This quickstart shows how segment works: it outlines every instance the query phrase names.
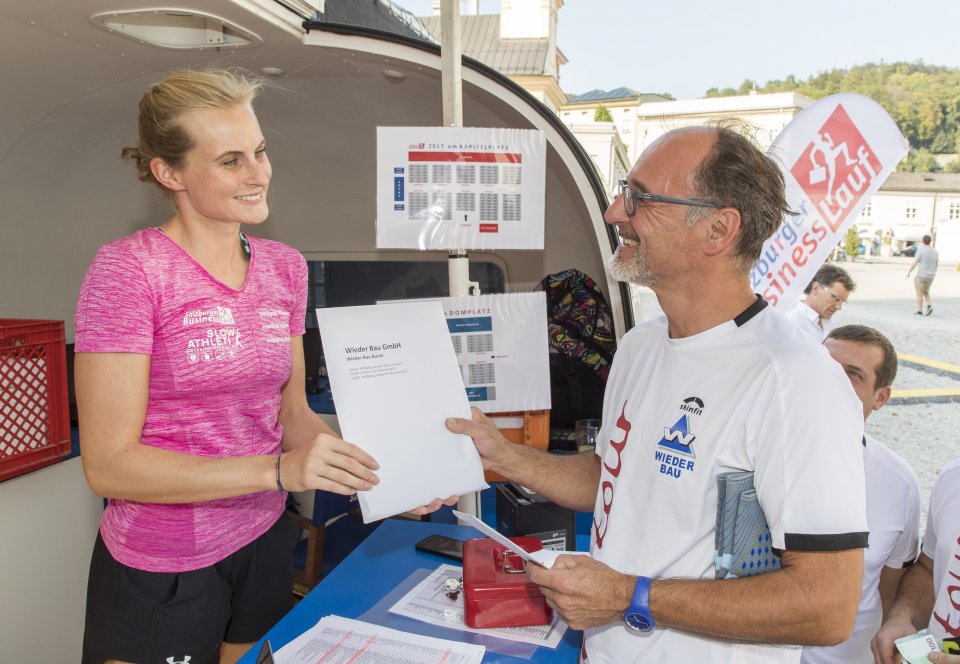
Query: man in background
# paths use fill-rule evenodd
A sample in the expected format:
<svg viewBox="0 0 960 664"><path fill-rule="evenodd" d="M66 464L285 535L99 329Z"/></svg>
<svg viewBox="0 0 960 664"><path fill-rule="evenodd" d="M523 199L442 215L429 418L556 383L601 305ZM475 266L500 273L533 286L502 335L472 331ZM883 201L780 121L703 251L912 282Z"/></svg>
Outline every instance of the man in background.
<svg viewBox="0 0 960 664"><path fill-rule="evenodd" d="M850 295L856 289L856 284L847 272L841 268L828 263L822 266L804 291L805 297L786 313L787 317L799 326L804 332L819 344L824 340L834 326L833 317L846 303Z"/></svg>
<svg viewBox="0 0 960 664"><path fill-rule="evenodd" d="M924 315L923 302L926 298L927 305L925 315L930 316L933 310L930 289L937 270L939 257L936 249L931 246L932 239L930 235L923 235L922 244L917 250L914 261L911 265L906 275L907 279L916 267L918 268L915 280L915 290L917 298L917 310L914 315Z"/></svg>
<svg viewBox="0 0 960 664"><path fill-rule="evenodd" d="M871 645L878 664L899 664L900 660L895 643L896 639L913 634L924 627L936 640L938 645L945 655L927 655L934 664L960 664L960 603L957 596L960 584L960 511L960 458L946 465L933 485L920 556L901 581L896 597Z"/></svg>
<svg viewBox="0 0 960 664"><path fill-rule="evenodd" d="M920 498L919 485L914 472L905 461L873 437L865 434L863 459L866 484L867 519L870 532L869 544L864 556L864 569L860 600L853 634L848 640L832 648L804 648L801 660L802 664L868 664L873 661L870 643L894 599L901 579L917 556L919 541ZM831 356L842 366L861 402L864 421L873 412L883 407L890 397L892 384L897 372L897 357L892 343L877 330L861 325L848 325L832 329L824 344Z"/></svg>

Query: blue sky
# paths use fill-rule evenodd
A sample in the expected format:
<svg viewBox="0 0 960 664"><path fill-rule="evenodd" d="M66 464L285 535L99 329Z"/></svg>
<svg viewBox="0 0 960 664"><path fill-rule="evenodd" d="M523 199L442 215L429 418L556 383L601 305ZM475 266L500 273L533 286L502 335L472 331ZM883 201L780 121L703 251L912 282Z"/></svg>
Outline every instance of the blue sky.
<svg viewBox="0 0 960 664"><path fill-rule="evenodd" d="M560 85L568 94L627 86L643 92L667 92L678 98L701 97L709 87L738 87L746 78L762 83L792 74L804 79L823 71L860 64L902 61L960 67L960 0L659 0L566 0L559 13L558 45L570 62L561 68ZM393 0L416 15L431 15L432 0ZM500 0L480 0L480 13L499 13Z"/></svg>

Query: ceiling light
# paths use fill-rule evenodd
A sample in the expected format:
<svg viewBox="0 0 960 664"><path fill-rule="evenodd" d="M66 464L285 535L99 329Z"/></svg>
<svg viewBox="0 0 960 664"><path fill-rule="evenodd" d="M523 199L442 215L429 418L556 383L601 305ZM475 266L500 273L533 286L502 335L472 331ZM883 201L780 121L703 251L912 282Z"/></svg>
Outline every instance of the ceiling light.
<svg viewBox="0 0 960 664"><path fill-rule="evenodd" d="M170 9L144 9L135 11L107 12L93 15L90 19L95 26L131 40L161 48L174 49L211 49L256 47L262 43L262 39L252 32L219 17L190 10Z"/></svg>

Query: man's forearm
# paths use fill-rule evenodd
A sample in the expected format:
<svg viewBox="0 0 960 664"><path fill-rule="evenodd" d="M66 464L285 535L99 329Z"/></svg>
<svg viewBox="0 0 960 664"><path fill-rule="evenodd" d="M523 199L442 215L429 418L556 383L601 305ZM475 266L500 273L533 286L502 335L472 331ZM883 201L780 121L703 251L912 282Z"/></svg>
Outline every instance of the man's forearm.
<svg viewBox="0 0 960 664"><path fill-rule="evenodd" d="M600 473L599 457L591 453L564 455L548 454L534 448L522 445L511 444L509 456L502 465L492 467L493 470L524 486L532 489L554 503L581 512L592 511L595 503Z"/></svg>
<svg viewBox="0 0 960 664"><path fill-rule="evenodd" d="M901 580L895 599L885 615L884 620L906 619L918 629L924 628L928 624L933 608L935 599L932 575L932 561L926 554L921 554L916 563L910 567Z"/></svg>
<svg viewBox="0 0 960 664"><path fill-rule="evenodd" d="M711 580L656 579L650 590L651 613L659 626L670 627L712 636L759 643L809 645L834 645L847 639L852 631L859 598L864 553L858 549L831 553L784 553L783 569L763 575L741 579Z"/></svg>

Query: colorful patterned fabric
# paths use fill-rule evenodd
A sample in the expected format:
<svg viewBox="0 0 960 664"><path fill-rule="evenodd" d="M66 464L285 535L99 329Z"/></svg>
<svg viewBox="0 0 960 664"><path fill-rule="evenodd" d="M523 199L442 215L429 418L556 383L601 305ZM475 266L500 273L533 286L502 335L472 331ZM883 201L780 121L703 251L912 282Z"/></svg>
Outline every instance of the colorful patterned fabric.
<svg viewBox="0 0 960 664"><path fill-rule="evenodd" d="M597 284L588 276L576 269L569 269L546 276L534 290L545 290L547 299L548 335L551 349L567 357L580 361L590 368L606 383L616 346L611 310Z"/></svg>

